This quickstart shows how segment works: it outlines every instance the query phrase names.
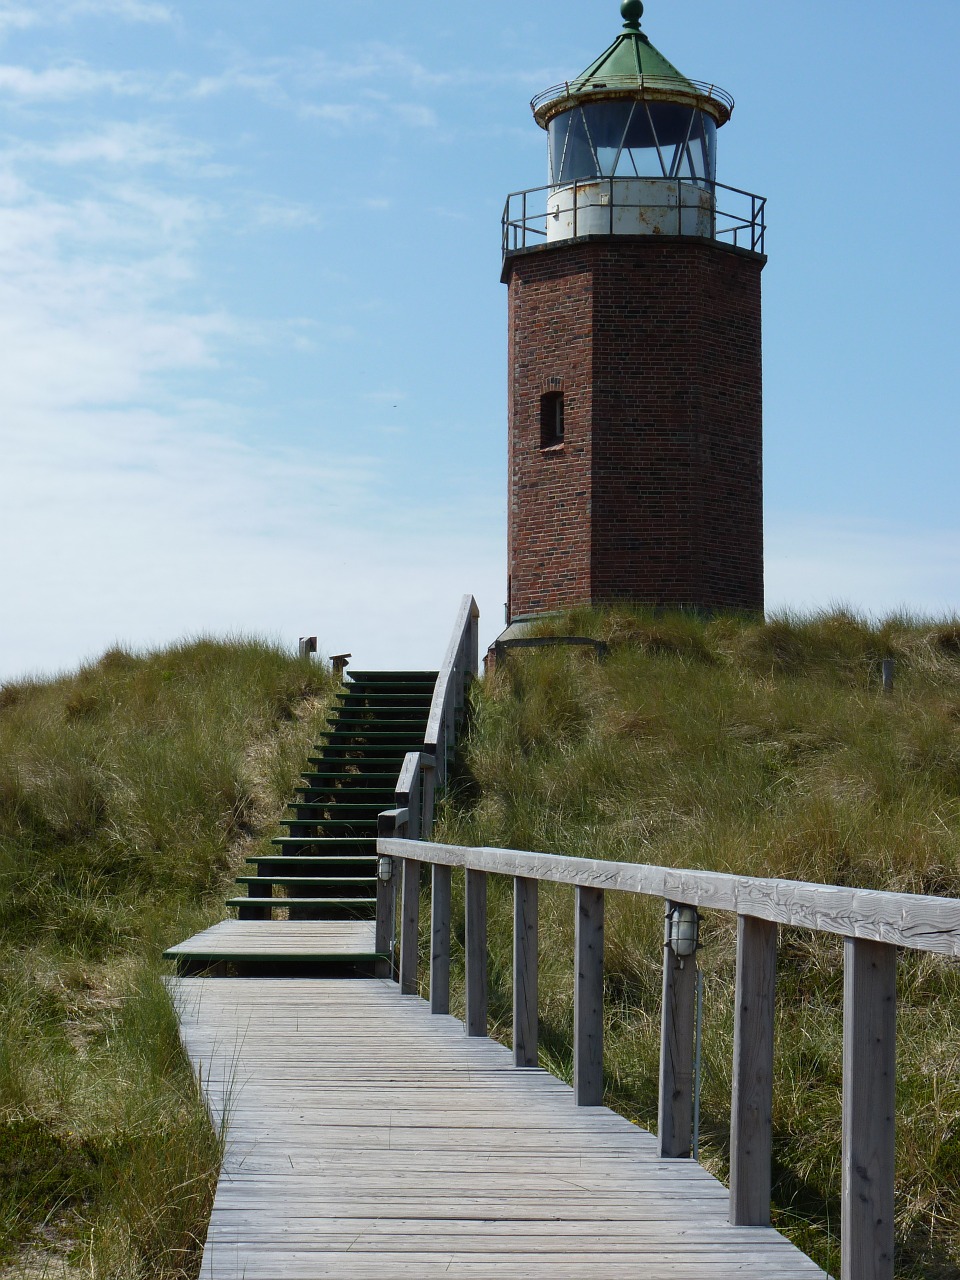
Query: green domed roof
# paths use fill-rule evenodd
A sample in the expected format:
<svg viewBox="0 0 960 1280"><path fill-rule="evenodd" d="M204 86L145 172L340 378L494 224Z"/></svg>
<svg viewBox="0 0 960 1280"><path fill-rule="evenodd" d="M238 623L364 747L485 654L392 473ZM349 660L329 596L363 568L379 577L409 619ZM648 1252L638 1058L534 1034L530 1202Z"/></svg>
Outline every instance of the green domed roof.
<svg viewBox="0 0 960 1280"><path fill-rule="evenodd" d="M583 102L623 97L662 101L674 101L695 106L711 115L720 126L729 119L734 105L731 97L716 86L688 79L656 49L639 27L644 5L638 0L623 0L621 10L625 19L623 32L586 70L572 80L539 94L531 104L538 123L545 129L553 117Z"/></svg>

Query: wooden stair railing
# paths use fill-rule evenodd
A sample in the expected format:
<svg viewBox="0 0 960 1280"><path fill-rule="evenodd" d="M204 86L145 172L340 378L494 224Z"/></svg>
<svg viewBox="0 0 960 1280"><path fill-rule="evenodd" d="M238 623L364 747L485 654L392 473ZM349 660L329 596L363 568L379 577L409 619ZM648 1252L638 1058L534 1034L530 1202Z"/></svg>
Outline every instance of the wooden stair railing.
<svg viewBox="0 0 960 1280"><path fill-rule="evenodd" d="M386 827L409 832L410 815L416 812L416 767L411 765L407 805L381 826L377 854L403 867L404 898L400 942L400 988L411 995L418 990L417 951L420 867L427 863L433 870L430 1001L433 1012L449 1012L450 872L456 867L466 871L466 1032L483 1036L487 1029L486 879L490 873L513 877L515 889L513 998L515 1063L519 1068L537 1064L537 884L542 881L573 886L576 892L574 1057L576 1103L597 1106L602 1098L604 896L610 890L659 898L665 901L669 927L665 944L660 1081L660 1155L666 1158L691 1157L692 1075L695 964L682 965L669 940L674 908L717 910L737 915L738 940L731 1124L730 1221L737 1226L766 1226L770 1222L775 976L779 925L838 935L844 938L841 1280L894 1280L894 1128L896 1057L896 976L898 947L960 958L960 900L576 858L514 850L443 845L392 835Z"/></svg>
<svg viewBox="0 0 960 1280"><path fill-rule="evenodd" d="M477 674L479 662L478 607L472 594L463 596L447 651L436 681L421 749L407 753L396 786L393 809L383 811L378 817L378 837L428 840L432 834L435 790L446 783L470 684ZM396 974L405 995L417 992L417 945L420 892L420 867L410 858L403 860L400 890L400 909L404 919ZM396 948L397 879L391 858L381 858L378 864L376 948L394 955ZM450 874L447 868L434 867L432 891L434 927L449 930L450 904ZM446 1012L449 998L449 953L441 960L431 985L433 1012ZM378 972L385 977L393 965L381 963Z"/></svg>

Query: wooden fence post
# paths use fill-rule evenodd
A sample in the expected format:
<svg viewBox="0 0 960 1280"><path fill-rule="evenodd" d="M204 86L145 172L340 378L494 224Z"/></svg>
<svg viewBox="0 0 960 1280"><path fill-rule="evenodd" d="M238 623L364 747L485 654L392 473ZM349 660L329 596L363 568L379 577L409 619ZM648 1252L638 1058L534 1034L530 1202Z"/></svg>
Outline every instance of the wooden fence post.
<svg viewBox="0 0 960 1280"><path fill-rule="evenodd" d="M420 862L411 858L403 858L399 981L402 995L419 995L418 974L420 881Z"/></svg>
<svg viewBox="0 0 960 1280"><path fill-rule="evenodd" d="M658 1147L661 1158L690 1158L692 1148L693 1090L693 1068L696 992L696 959L692 956L682 960L675 955L670 945L671 911L676 904L667 902L665 927L659 1101Z"/></svg>
<svg viewBox="0 0 960 1280"><path fill-rule="evenodd" d="M486 1036L488 1019L487 938L487 877L486 872L468 869L465 874L466 887L465 922L466 1007L466 1031L469 1036Z"/></svg>
<svg viewBox="0 0 960 1280"><path fill-rule="evenodd" d="M894 1209L896 1025L896 947L863 939L845 938L844 971L841 1270L842 1280L894 1280Z"/></svg>
<svg viewBox="0 0 960 1280"><path fill-rule="evenodd" d="M775 923L741 915L738 919L733 1077L732 1081L730 1185L730 1223L741 1226L770 1226L775 992L778 930Z"/></svg>
<svg viewBox="0 0 960 1280"><path fill-rule="evenodd" d="M603 991L604 895L603 890L578 886L576 892L576 974L574 1024L574 1093L576 1106L602 1106L603 1082Z"/></svg>
<svg viewBox="0 0 960 1280"><path fill-rule="evenodd" d="M430 840L432 836L436 777L436 761L434 757L425 755L422 761L422 829L421 833L424 840Z"/></svg>
<svg viewBox="0 0 960 1280"><path fill-rule="evenodd" d="M523 1068L538 1066L538 880L515 876L514 881L513 1011L513 1049L515 1066Z"/></svg>
<svg viewBox="0 0 960 1280"><path fill-rule="evenodd" d="M430 994L431 1014L449 1014L450 966L451 894L451 880L452 872L450 867L434 864L432 869Z"/></svg>
<svg viewBox="0 0 960 1280"><path fill-rule="evenodd" d="M377 859L377 892L375 934L375 950L382 958L376 962L375 975L384 979L393 975L395 926L395 905L396 887L395 860L391 859ZM384 813L378 815L378 838L391 838L395 835L396 824L392 814ZM389 866L390 876L381 875L381 868Z"/></svg>

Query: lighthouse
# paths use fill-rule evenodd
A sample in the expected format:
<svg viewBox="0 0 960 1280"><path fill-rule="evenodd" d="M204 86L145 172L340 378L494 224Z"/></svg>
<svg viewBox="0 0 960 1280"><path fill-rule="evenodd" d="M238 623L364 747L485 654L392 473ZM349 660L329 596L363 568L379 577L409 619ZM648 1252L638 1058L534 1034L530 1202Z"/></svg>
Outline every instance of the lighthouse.
<svg viewBox="0 0 960 1280"><path fill-rule="evenodd" d="M642 0L622 0L623 29L608 49L577 77L538 95L531 104L536 123L547 132L548 182L508 196L503 221L503 276L509 299L509 434L508 623L520 622L575 606L627 602L648 607L757 612L763 609L761 278L765 261L765 201L717 180L717 137L732 115L733 98L713 84L687 78L654 47L642 26Z"/></svg>

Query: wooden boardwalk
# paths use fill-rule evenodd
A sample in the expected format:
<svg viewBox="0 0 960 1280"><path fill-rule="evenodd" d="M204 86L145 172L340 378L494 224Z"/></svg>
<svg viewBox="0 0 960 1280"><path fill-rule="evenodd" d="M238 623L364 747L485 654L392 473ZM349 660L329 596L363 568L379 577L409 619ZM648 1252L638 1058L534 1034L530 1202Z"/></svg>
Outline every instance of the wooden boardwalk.
<svg viewBox="0 0 960 1280"><path fill-rule="evenodd" d="M826 1275L772 1229L729 1226L727 1190L691 1160L659 1160L653 1138L606 1108L575 1108L571 1089L540 1069L515 1069L509 1051L485 1038L467 1038L458 1019L433 1015L418 997L402 996L395 982L377 980L188 978L170 981L185 1043L215 1119L226 1114L227 1150L202 1263L203 1280L396 1280L467 1277L471 1280L638 1280L805 1280Z"/></svg>

